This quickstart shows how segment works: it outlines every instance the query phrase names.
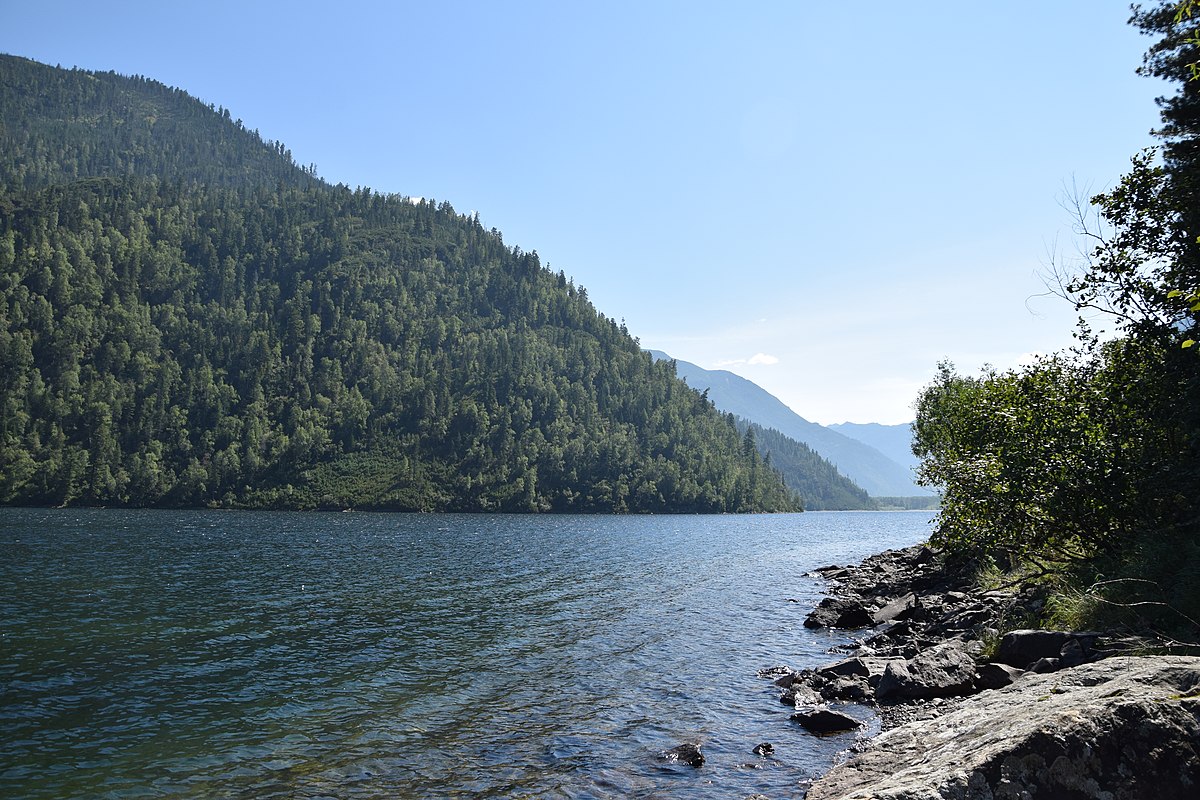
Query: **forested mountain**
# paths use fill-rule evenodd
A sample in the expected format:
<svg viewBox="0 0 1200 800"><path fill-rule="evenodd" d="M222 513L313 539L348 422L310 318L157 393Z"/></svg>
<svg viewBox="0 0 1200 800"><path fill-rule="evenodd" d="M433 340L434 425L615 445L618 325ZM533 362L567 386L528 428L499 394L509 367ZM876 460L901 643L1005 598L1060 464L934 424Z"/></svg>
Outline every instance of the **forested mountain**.
<svg viewBox="0 0 1200 800"><path fill-rule="evenodd" d="M785 483L800 496L806 510L868 510L878 508L877 504L866 491L838 472L837 468L806 445L791 438L772 428L766 428L738 416L737 423L744 436L749 435L759 452L783 477Z"/></svg>
<svg viewBox="0 0 1200 800"><path fill-rule="evenodd" d="M53 68L27 59L0 54L0 185L10 189L28 189L90 177L140 177L224 187L282 184L297 187L318 184L311 170L298 167L282 142L267 142L232 119L229 110L205 104L178 89L145 78Z"/></svg>
<svg viewBox="0 0 1200 800"><path fill-rule="evenodd" d="M293 163L288 152L182 92L142 78L56 69L9 56L0 61L0 503L361 507L420 510L741 511L797 509L797 499L740 435L731 419L675 377L672 365L653 362L626 330L594 309L583 289L448 205L326 185Z"/></svg>
<svg viewBox="0 0 1200 800"><path fill-rule="evenodd" d="M752 382L725 370L707 370L688 362L676 360L677 373L695 389L706 392L719 409L747 419L766 428L773 428L798 442L803 443L836 466L838 470L874 497L927 496L930 492L914 483L911 471L893 461L871 446L804 419L777 398ZM671 359L666 353L650 351L658 359Z"/></svg>

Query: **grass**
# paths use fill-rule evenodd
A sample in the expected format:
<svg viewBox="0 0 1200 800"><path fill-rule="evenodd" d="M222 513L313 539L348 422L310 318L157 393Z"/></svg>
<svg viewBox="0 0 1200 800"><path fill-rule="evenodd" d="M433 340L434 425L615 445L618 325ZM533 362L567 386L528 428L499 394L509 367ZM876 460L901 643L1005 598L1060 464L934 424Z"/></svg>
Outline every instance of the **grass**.
<svg viewBox="0 0 1200 800"><path fill-rule="evenodd" d="M1065 630L1102 630L1125 641L1131 652L1200 654L1200 544L1185 532L1147 536L1118 556L1059 562L1019 563L1004 571L992 561L982 562L975 571L975 581L983 590L1033 586L1046 597L1041 611L1003 622L1006 630L1023 627Z"/></svg>

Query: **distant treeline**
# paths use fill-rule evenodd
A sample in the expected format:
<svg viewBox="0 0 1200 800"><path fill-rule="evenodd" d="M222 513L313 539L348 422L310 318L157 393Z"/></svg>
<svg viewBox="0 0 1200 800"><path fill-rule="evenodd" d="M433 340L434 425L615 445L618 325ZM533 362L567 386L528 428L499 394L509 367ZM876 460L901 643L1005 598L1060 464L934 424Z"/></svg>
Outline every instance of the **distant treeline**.
<svg viewBox="0 0 1200 800"><path fill-rule="evenodd" d="M923 510L937 510L940 506L940 496L920 496L886 497L881 496L872 498L880 510L904 510L908 511Z"/></svg>

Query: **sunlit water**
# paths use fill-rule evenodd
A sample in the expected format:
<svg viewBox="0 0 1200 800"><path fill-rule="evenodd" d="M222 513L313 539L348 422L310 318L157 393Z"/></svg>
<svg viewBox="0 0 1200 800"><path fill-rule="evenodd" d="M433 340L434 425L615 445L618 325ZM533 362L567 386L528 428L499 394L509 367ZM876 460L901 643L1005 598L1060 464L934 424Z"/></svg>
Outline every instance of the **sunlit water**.
<svg viewBox="0 0 1200 800"><path fill-rule="evenodd" d="M816 738L798 728L759 669L782 663L797 668L819 664L842 638L802 628L803 616L823 589L806 571L927 538L929 513L822 513L746 516L491 516L0 509L0 798L197 798L584 797L743 798L758 791L775 799L798 796L806 779L826 768L854 737ZM708 761L699 769L663 763L657 753L685 741L700 743ZM772 757L752 754L760 741L775 745Z"/></svg>

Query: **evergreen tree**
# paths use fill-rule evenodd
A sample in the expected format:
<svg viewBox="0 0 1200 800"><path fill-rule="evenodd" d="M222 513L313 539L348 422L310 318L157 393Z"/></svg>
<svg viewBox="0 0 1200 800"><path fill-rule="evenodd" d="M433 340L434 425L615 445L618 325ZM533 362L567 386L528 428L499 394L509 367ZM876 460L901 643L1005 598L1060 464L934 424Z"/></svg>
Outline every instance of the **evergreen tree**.
<svg viewBox="0 0 1200 800"><path fill-rule="evenodd" d="M449 205L326 185L292 163L290 152L176 90L143 79L54 69L9 56L0 59L0 398L0 502L491 511L749 511L797 509L797 500L727 419L677 378L671 365L655 363L622 328L594 309L583 290Z"/></svg>

